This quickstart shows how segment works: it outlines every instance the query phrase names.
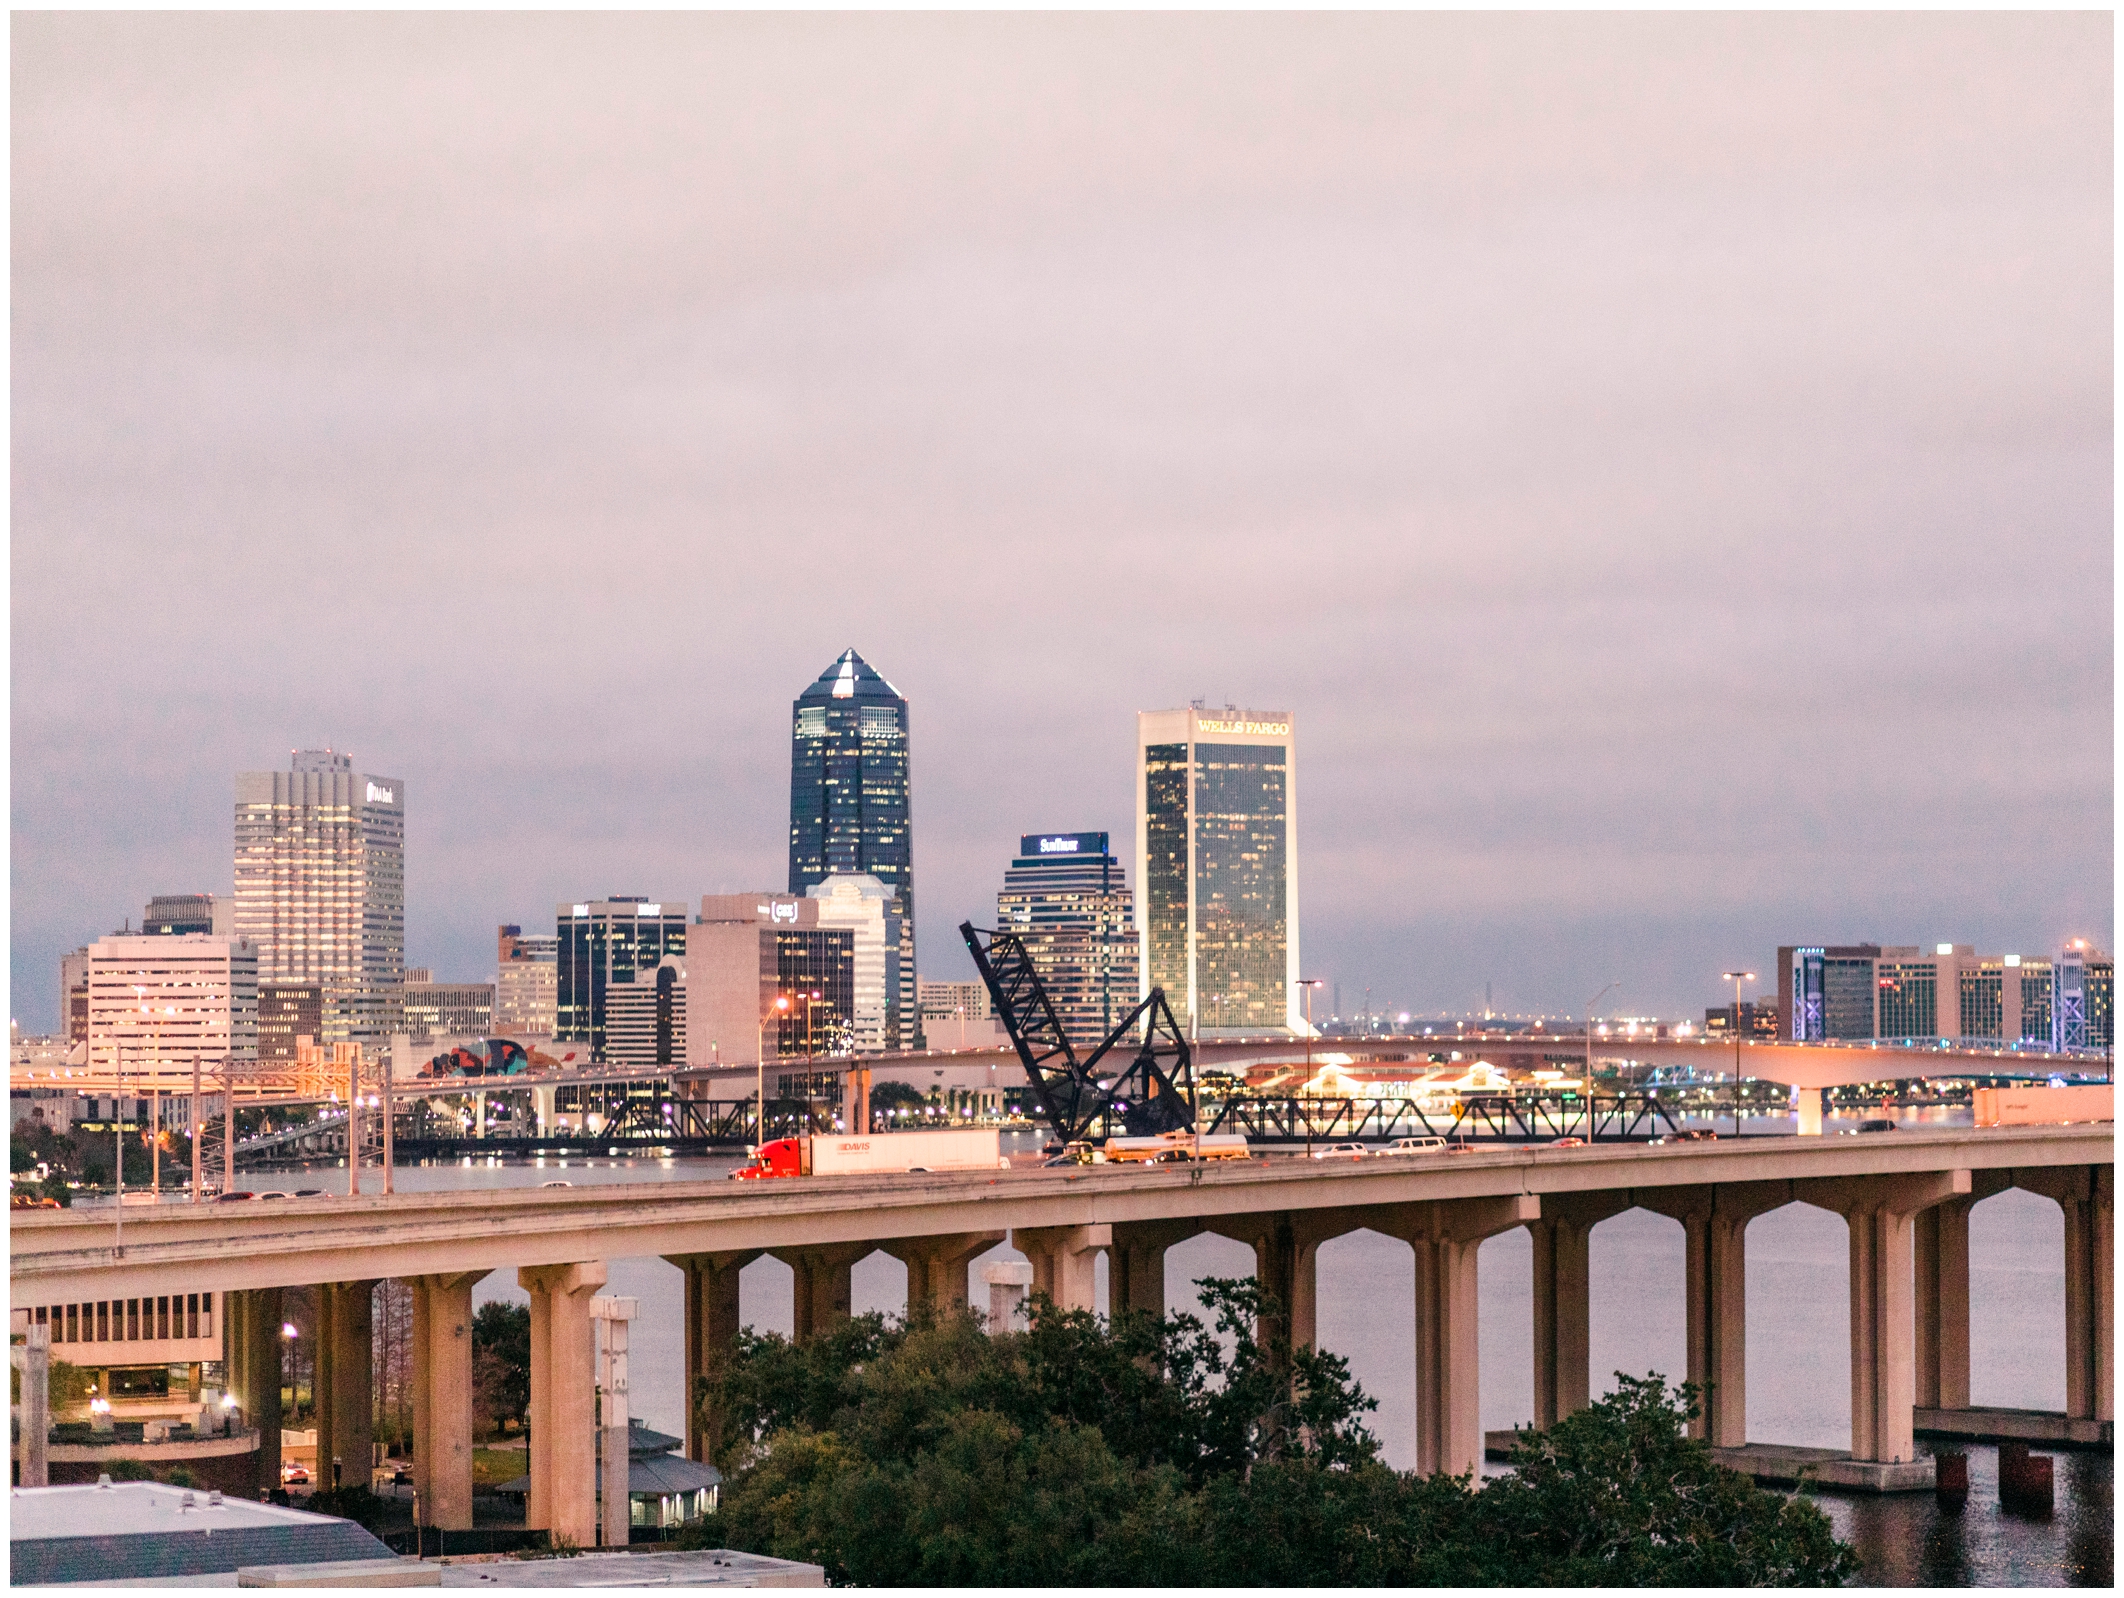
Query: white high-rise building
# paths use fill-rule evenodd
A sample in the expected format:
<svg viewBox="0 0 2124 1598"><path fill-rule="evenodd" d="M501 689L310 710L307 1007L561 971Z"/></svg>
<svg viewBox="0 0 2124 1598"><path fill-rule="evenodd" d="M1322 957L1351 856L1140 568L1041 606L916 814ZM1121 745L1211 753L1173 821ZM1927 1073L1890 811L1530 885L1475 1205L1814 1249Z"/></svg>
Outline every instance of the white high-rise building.
<svg viewBox="0 0 2124 1598"><path fill-rule="evenodd" d="M1294 717L1288 712L1195 707L1139 714L1136 875L1140 896L1141 992L1162 988L1179 1024L1192 1034L1233 1036L1304 1028L1300 990Z"/></svg>
<svg viewBox="0 0 2124 1598"><path fill-rule="evenodd" d="M912 1042L914 981L911 938L907 936L900 898L877 877L867 874L836 874L809 887L807 897L817 902L818 926L848 928L853 934L853 1019L851 1053L876 1053L903 1047L903 1026L908 1042Z"/></svg>
<svg viewBox="0 0 2124 1598"><path fill-rule="evenodd" d="M107 1091L121 1086L128 1092L190 1093L194 1061L216 1070L225 1060L253 1061L257 1053L258 962L255 948L245 940L189 933L185 935L113 935L89 945L87 1075L79 1085Z"/></svg>
<svg viewBox="0 0 2124 1598"><path fill-rule="evenodd" d="M377 1043L399 1028L397 1012L404 978L404 794L401 780L354 772L349 756L330 750L295 751L289 771L240 773L235 781L235 935L256 945L260 980L319 984L323 994L323 1042L358 1040Z"/></svg>

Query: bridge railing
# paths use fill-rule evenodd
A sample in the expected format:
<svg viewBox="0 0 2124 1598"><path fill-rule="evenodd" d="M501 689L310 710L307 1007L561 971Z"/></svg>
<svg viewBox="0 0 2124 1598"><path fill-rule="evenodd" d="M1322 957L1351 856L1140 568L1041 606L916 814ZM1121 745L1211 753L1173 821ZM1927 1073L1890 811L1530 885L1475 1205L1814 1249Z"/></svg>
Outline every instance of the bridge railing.
<svg viewBox="0 0 2124 1598"><path fill-rule="evenodd" d="M1381 1141L1413 1136L1529 1142L1576 1136L1595 1141L1639 1140L1680 1130L1672 1114L1655 1094L1624 1094L1583 1099L1511 1095L1471 1095L1449 1104L1394 1097L1235 1096L1208 1102L1210 1133L1237 1134L1262 1143Z"/></svg>

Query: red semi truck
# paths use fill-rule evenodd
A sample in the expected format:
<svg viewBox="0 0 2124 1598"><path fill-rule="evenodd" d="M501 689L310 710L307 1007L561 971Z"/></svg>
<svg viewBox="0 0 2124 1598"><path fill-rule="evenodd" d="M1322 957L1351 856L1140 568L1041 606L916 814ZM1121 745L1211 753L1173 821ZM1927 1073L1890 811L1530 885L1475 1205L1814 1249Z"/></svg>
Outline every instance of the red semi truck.
<svg viewBox="0 0 2124 1598"><path fill-rule="evenodd" d="M1009 1167L1001 1154L999 1133L994 1129L948 1129L851 1136L815 1135L770 1140L756 1151L752 1163L732 1173L732 1179L749 1180L818 1175L871 1174L928 1171L992 1170Z"/></svg>

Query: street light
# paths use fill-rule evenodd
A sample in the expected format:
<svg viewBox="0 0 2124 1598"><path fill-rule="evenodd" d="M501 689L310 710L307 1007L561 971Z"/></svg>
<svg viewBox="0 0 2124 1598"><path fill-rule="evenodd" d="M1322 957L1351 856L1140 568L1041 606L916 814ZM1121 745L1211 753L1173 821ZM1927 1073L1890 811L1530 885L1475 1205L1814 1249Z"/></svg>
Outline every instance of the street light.
<svg viewBox="0 0 2124 1598"><path fill-rule="evenodd" d="M758 1124L755 1155L765 1144L764 1057L764 1015L756 1025L756 1091ZM789 1011L791 1002L788 995L782 994L775 998L773 1009L778 1012L777 1022Z"/></svg>
<svg viewBox="0 0 2124 1598"><path fill-rule="evenodd" d="M1733 981L1735 986L1735 1001L1732 1014L1735 1048L1733 1087L1733 1113L1734 1135L1737 1139L1740 1134L1740 1110L1738 1092L1741 1068L1741 983L1758 980L1756 973L1744 971L1729 971L1723 974L1725 979Z"/></svg>
<svg viewBox="0 0 2124 1598"><path fill-rule="evenodd" d="M1593 1130L1591 1084L1593 1072L1592 1053L1592 1017L1595 1008L1607 994L1620 986L1619 979L1609 983L1588 1002L1585 1025L1585 1063L1582 1095L1587 1119L1587 1132L1590 1139Z"/></svg>

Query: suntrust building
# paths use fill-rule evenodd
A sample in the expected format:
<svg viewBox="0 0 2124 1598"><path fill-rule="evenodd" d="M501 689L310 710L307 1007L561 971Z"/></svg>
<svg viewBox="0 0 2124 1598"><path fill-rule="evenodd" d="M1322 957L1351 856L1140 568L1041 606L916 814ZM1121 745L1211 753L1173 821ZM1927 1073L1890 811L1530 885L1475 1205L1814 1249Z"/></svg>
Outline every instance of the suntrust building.
<svg viewBox="0 0 2124 1598"><path fill-rule="evenodd" d="M1162 987L1181 1025L1199 1037L1300 1029L1294 718L1287 711L1191 708L1139 713L1136 848L1142 988Z"/></svg>

